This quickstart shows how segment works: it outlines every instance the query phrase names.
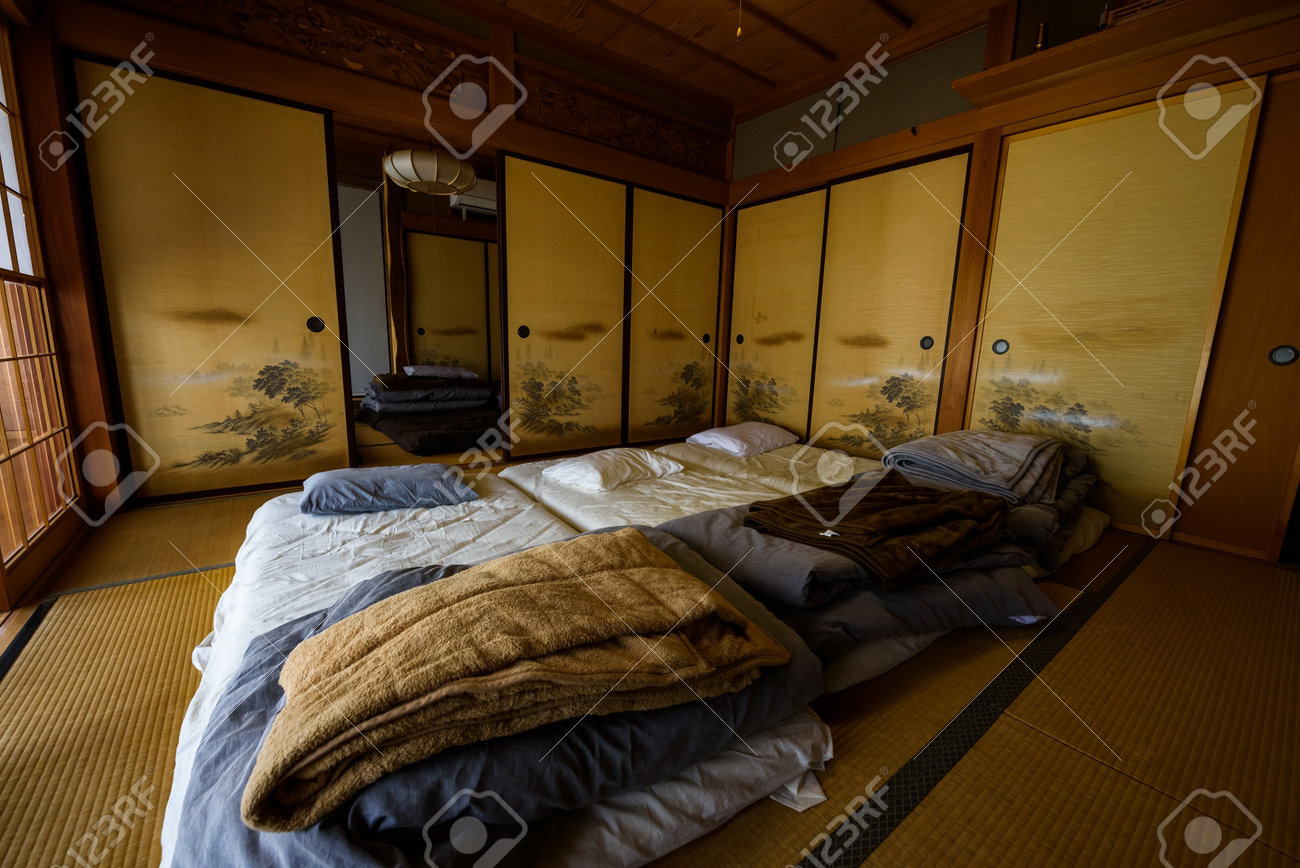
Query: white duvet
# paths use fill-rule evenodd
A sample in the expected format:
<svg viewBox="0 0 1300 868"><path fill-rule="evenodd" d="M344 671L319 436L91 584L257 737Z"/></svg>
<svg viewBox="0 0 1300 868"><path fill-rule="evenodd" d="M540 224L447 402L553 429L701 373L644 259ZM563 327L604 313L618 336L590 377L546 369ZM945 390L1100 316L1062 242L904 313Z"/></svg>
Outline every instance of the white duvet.
<svg viewBox="0 0 1300 868"><path fill-rule="evenodd" d="M656 448L654 452L683 464L682 472L624 483L608 491L597 491L544 477L543 470L566 459L541 460L510 466L501 471L501 475L567 522L584 531L624 524L655 525L690 514L767 500L849 480L852 476L882 467L878 460L851 457L841 452L796 443L755 456L742 458L715 449L688 443L676 443Z"/></svg>
<svg viewBox="0 0 1300 868"><path fill-rule="evenodd" d="M773 499L781 495L777 490L761 483L688 468L682 471L661 477L625 483L609 491L597 491L554 480L543 475L543 469L564 459L552 459L511 466L501 471L501 475L566 521L584 531L619 525L637 524L653 526L691 513Z"/></svg>
<svg viewBox="0 0 1300 868"><path fill-rule="evenodd" d="M845 453L802 444L794 444L774 449L756 456L738 457L714 448L683 442L657 447L656 453L672 459L695 471L762 485L785 495L795 494L823 486L842 483L859 474L879 469L883 466L878 460L850 456Z"/></svg>

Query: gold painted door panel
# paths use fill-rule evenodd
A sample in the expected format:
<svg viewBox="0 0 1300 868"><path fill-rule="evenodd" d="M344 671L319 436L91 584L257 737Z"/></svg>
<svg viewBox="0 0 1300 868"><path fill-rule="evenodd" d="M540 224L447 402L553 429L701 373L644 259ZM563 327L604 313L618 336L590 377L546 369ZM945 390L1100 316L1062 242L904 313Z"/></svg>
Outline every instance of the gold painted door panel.
<svg viewBox="0 0 1300 868"><path fill-rule="evenodd" d="M339 338L339 307L334 263L325 117L319 113L156 76L135 87L84 143L118 384L126 420L136 436L129 437L134 472L148 474L139 493L156 496L292 481L348 463L348 403ZM78 91L88 95L109 78L113 67L77 60Z"/></svg>
<svg viewBox="0 0 1300 868"><path fill-rule="evenodd" d="M1120 523L1139 525L1182 467L1221 294L1251 143L1252 122L1240 122L1198 160L1187 155L1171 135L1196 126L1177 102L1164 112L1150 104L1014 137L1008 140L991 269L986 285L985 317L979 336L978 365L970 413L970 427L1057 435L1090 454L1101 478L1093 500ZM1223 93L1226 106L1243 104L1253 91L1244 86Z"/></svg>
<svg viewBox="0 0 1300 868"><path fill-rule="evenodd" d="M968 157L960 154L831 186L811 431L820 445L879 459L881 450L934 432L951 304Z"/></svg>
<svg viewBox="0 0 1300 868"><path fill-rule="evenodd" d="M628 319L631 346L628 385L629 438L632 442L684 437L709 427L712 422L721 235L722 209L637 188L633 198L632 287L632 311Z"/></svg>
<svg viewBox="0 0 1300 868"><path fill-rule="evenodd" d="M784 427L802 437L806 436L817 316L817 300L826 194L819 190L742 209L738 212L732 310L728 422L765 421Z"/></svg>
<svg viewBox="0 0 1300 868"><path fill-rule="evenodd" d="M485 242L407 231L406 241L412 358L413 363L458 366L472 371L485 381L490 378L488 320L488 280Z"/></svg>
<svg viewBox="0 0 1300 868"><path fill-rule="evenodd" d="M516 455L607 446L622 441L623 312L626 185L509 156L505 162L506 205L505 226L509 403Z"/></svg>

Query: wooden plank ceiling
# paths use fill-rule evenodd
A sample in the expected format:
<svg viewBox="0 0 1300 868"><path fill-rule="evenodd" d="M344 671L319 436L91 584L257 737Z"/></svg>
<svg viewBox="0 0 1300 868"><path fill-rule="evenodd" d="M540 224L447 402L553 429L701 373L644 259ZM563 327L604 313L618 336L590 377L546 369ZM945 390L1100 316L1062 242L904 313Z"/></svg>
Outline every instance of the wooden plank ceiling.
<svg viewBox="0 0 1300 868"><path fill-rule="evenodd" d="M660 79L665 76L716 96L740 110L834 71L837 75L857 60L885 33L892 39L931 29L928 25L952 18L954 11L967 12L972 5L987 7L990 3L973 4L967 0L743 0L739 9L736 0L451 0L451 4L489 21L508 22L526 20L563 39L565 44L590 44L594 57L616 54Z"/></svg>

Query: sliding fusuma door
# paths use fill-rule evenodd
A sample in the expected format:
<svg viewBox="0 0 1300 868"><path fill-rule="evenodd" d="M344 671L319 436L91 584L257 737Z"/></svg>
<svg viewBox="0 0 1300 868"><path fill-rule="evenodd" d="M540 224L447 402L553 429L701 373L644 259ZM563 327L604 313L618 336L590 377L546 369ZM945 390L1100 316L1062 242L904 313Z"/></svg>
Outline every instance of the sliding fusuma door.
<svg viewBox="0 0 1300 868"><path fill-rule="evenodd" d="M630 363L628 375L628 437L632 442L684 437L708 427L712 424L722 209L637 188L633 200L631 311L628 321L630 333Z"/></svg>
<svg viewBox="0 0 1300 868"><path fill-rule="evenodd" d="M153 75L112 108L100 105L99 124L84 144L118 391L129 437L132 471L146 476L139 493L156 496L292 481L348 463L348 416L331 217L331 193L324 114ZM98 94L114 67L78 60L75 75L81 95Z"/></svg>
<svg viewBox="0 0 1300 868"><path fill-rule="evenodd" d="M409 304L411 359L413 363L465 367L486 381L491 379L492 364L489 331L489 303L488 252L486 242L409 231L405 233Z"/></svg>
<svg viewBox="0 0 1300 868"><path fill-rule="evenodd" d="M1101 480L1093 498L1118 524L1139 525L1147 514L1158 532L1166 517L1155 515L1185 461L1231 249L1254 130L1248 107L1254 91L1241 82L1238 87L1209 88L1202 105L1141 105L1008 138L978 346L978 366L969 413L970 427L1058 436L1091 456ZM1213 125L1201 122L1204 108L1240 122ZM1200 139L1190 154L1183 145ZM1243 411L1252 396L1242 394Z"/></svg>
<svg viewBox="0 0 1300 868"><path fill-rule="evenodd" d="M506 297L508 392L514 454L521 455L615 445L622 440L623 329L627 195L626 185L509 156L504 162L505 185Z"/></svg>
<svg viewBox="0 0 1300 868"><path fill-rule="evenodd" d="M967 155L960 154L833 185L830 194L811 432L821 446L878 458L882 450L934 432L945 352L966 181Z"/></svg>
<svg viewBox="0 0 1300 868"><path fill-rule="evenodd" d="M825 189L739 209L737 219L731 331L728 422L763 421L779 425L806 437L817 320L817 304L826 198Z"/></svg>

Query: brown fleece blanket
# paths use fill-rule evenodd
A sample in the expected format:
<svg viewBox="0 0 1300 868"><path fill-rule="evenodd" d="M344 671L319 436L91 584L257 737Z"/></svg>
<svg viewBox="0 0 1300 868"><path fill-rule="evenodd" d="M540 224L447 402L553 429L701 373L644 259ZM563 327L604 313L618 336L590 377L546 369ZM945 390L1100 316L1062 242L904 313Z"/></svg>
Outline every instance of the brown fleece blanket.
<svg viewBox="0 0 1300 868"><path fill-rule="evenodd" d="M744 525L772 535L843 555L863 566L879 588L894 589L943 569L966 554L999 541L1005 534L1008 506L1002 497L968 490L946 491L914 486L895 469L882 475L868 475L848 483L820 488L794 496L751 504Z"/></svg>
<svg viewBox="0 0 1300 868"><path fill-rule="evenodd" d="M450 747L520 732L554 721L595 714L654 709L743 689L757 677L759 668L787 663L790 652L633 529L535 547L385 599L305 640L289 654L280 679L286 698L258 755L241 803L242 818L252 828L285 832L313 824L381 776Z"/></svg>

